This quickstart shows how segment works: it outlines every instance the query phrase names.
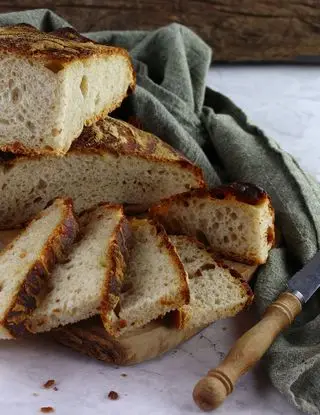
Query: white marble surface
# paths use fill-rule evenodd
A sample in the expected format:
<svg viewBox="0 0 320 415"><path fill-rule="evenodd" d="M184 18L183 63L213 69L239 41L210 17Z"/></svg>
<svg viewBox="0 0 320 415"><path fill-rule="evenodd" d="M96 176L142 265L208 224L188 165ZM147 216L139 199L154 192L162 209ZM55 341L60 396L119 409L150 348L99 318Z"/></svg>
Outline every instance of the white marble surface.
<svg viewBox="0 0 320 415"><path fill-rule="evenodd" d="M6 415L32 415L38 413L41 406L53 406L58 415L116 415L120 414L141 415L185 415L201 413L194 404L191 396L193 385L208 369L217 365L236 338L252 325L255 320L254 309L233 319L218 322L174 351L159 359L130 368L117 368L108 366L44 340L0 344L0 413ZM304 167L320 179L320 144L318 138L320 127L320 70L316 67L285 67L281 66L229 67L219 66L209 73L208 82L210 86L228 95L246 111L251 120L280 142L283 147L295 155ZM298 414L272 386L260 366L242 378L232 395L215 414L219 415L234 414L245 415ZM57 382L58 391L40 389L45 380L54 378ZM106 396L111 389L117 391L121 398L117 401L109 401ZM121 373L126 373L128 377L122 377Z"/></svg>

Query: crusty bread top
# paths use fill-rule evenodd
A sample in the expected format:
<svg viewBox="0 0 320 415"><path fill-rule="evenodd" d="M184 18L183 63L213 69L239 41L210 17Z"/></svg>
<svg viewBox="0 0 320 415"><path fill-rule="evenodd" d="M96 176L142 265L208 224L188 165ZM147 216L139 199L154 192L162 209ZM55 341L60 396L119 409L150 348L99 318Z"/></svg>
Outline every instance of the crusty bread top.
<svg viewBox="0 0 320 415"><path fill-rule="evenodd" d="M96 43L82 36L72 28L66 27L53 32L48 33L42 32L30 25L26 24L19 24L17 25L0 27L0 53L10 53L46 64L53 72L57 72L63 68L65 64L75 60L85 60L93 57L118 54L123 55L130 63L132 70L132 79L131 88L133 89L135 85L135 76L130 57L127 51L122 48L108 46Z"/></svg>
<svg viewBox="0 0 320 415"><path fill-rule="evenodd" d="M194 189L180 194L174 195L166 199L163 199L160 203L163 207L172 201L181 202L192 197L225 200L232 200L252 205L259 205L267 202L270 206L270 209L273 213L273 209L271 205L271 200L268 194L260 187L252 183L240 182L234 182L234 183L222 185L211 189ZM154 206L151 210L157 210L158 206Z"/></svg>
<svg viewBox="0 0 320 415"><path fill-rule="evenodd" d="M123 121L109 117L107 117L89 127L85 127L81 135L75 140L66 156L73 153L86 154L94 153L99 154L111 153L117 156L122 155L133 156L153 161L167 162L177 164L184 168L189 169L197 179L200 187L205 187L202 170L198 167L194 165L181 154L166 143L155 136L139 129ZM0 163L10 167L17 161L26 157L22 155L13 156L11 153L0 153ZM39 158L39 155L31 155L27 158Z"/></svg>
<svg viewBox="0 0 320 415"><path fill-rule="evenodd" d="M257 206L266 203L269 208L270 215L274 218L274 212L269 195L260 187L252 183L240 182L235 182L223 185L210 189L203 188L195 189L185 192L179 194L173 195L168 198L163 199L157 204L153 206L149 209L151 216L157 213L159 210L163 212L169 207L172 202L183 203L193 197L206 199L231 200L250 205Z"/></svg>

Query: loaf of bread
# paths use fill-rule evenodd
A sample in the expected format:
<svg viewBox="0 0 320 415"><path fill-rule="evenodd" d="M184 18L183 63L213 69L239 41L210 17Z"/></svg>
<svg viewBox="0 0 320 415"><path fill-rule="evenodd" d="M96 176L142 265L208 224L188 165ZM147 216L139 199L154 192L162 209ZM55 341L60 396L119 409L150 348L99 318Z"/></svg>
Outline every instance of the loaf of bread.
<svg viewBox="0 0 320 415"><path fill-rule="evenodd" d="M174 326L179 329L201 327L207 326L216 320L234 316L251 303L253 299L253 294L248 284L243 280L238 272L224 264L215 260L213 256L202 243L198 242L195 238L184 236L170 236L170 239L174 245L188 274L190 291L190 303L172 312L171 316Z"/></svg>
<svg viewBox="0 0 320 415"><path fill-rule="evenodd" d="M86 213L80 217L80 229L82 237L74 246L66 262L57 265L51 274L51 290L33 314L29 322L31 332L41 332L48 331L59 326L79 321L100 313L106 314L115 307L113 293L118 286L122 286L127 254L127 244L130 239L130 228L124 214L121 206L106 204Z"/></svg>
<svg viewBox="0 0 320 415"><path fill-rule="evenodd" d="M161 140L122 121L108 117L90 127L86 127L81 135L73 144L70 151L63 157L48 155L28 157L13 157L4 153L0 168L0 229L15 227L27 220L46 206L49 201L58 196L72 197L77 214L101 202L150 205L164 197L193 188L203 187L204 183L201 170Z"/></svg>
<svg viewBox="0 0 320 415"><path fill-rule="evenodd" d="M79 35L75 30L68 28L49 33L44 33L29 25L23 25L0 27L0 73L1 105L0 128L0 150L26 154L50 152L61 154L66 153L74 139L78 137L84 125L88 125L104 116L120 105L129 90L135 87L135 78L130 57L124 49L106 46L95 43Z"/></svg>
<svg viewBox="0 0 320 415"><path fill-rule="evenodd" d="M9 338L21 336L28 332L28 326L27 322L30 316L48 290L49 282L49 274L56 262L64 260L70 249L78 233L78 223L74 216L71 200L57 199L53 204L38 215L28 226L0 255L0 338Z"/></svg>
<svg viewBox="0 0 320 415"><path fill-rule="evenodd" d="M218 187L209 191L201 189L183 193L164 200L150 209L150 215L163 224L168 233L194 236L201 241L211 246L212 250L228 258L249 264L262 264L266 262L269 251L274 243L274 213L269 196L260 188L252 184L244 183L234 183L232 184Z"/></svg>
<svg viewBox="0 0 320 415"><path fill-rule="evenodd" d="M186 272L173 245L170 241L162 226L145 219L131 219L132 233L132 247L128 263L124 284L118 291L118 306L108 313L101 314L106 331L113 336L118 336L140 327L172 310L189 303L189 290ZM116 291L111 294L117 296Z"/></svg>

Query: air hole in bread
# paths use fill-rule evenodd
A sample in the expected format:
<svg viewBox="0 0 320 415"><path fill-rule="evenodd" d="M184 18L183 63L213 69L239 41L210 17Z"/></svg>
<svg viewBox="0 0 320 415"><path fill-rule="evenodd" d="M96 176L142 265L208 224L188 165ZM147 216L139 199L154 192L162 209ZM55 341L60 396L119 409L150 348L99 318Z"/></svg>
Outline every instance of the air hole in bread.
<svg viewBox="0 0 320 415"><path fill-rule="evenodd" d="M38 183L38 189L45 189L47 186L47 182L42 179L40 179Z"/></svg>
<svg viewBox="0 0 320 415"><path fill-rule="evenodd" d="M48 63L45 67L54 73L58 73L60 71L64 68L62 64L58 62L50 62L52 63Z"/></svg>
<svg viewBox="0 0 320 415"><path fill-rule="evenodd" d="M4 183L1 188L3 190L5 190L7 186L7 183Z"/></svg>
<svg viewBox="0 0 320 415"><path fill-rule="evenodd" d="M36 131L35 130L35 126L31 121L27 121L26 125L28 129L32 132Z"/></svg>
<svg viewBox="0 0 320 415"><path fill-rule="evenodd" d="M9 84L8 82L9 88L10 90L12 88L14 84L14 80L13 79L9 79Z"/></svg>
<svg viewBox="0 0 320 415"><path fill-rule="evenodd" d="M223 240L225 242L223 243L228 243L229 241L229 237L228 236L224 236Z"/></svg>
<svg viewBox="0 0 320 415"><path fill-rule="evenodd" d="M98 93L95 99L95 103L94 101L96 107L99 105L100 101L100 94Z"/></svg>
<svg viewBox="0 0 320 415"><path fill-rule="evenodd" d="M84 97L86 97L88 92L88 81L87 76L84 75L82 78L80 85L80 89L83 96Z"/></svg>
<svg viewBox="0 0 320 415"><path fill-rule="evenodd" d="M231 239L232 241L236 241L237 239L237 235L234 233L231 234Z"/></svg>
<svg viewBox="0 0 320 415"><path fill-rule="evenodd" d="M54 137L58 136L61 132L61 128L60 130L56 128L53 128L51 131L52 136Z"/></svg>
<svg viewBox="0 0 320 415"><path fill-rule="evenodd" d="M38 198L35 198L33 202L34 204L38 204L38 203L42 202L42 198L40 197L36 197Z"/></svg>
<svg viewBox="0 0 320 415"><path fill-rule="evenodd" d="M225 196L224 193L220 192L217 192L215 195L216 198L222 200L226 197Z"/></svg>
<svg viewBox="0 0 320 415"><path fill-rule="evenodd" d="M20 89L17 87L16 87L12 90L11 95L11 99L13 104L18 104L20 102L22 95Z"/></svg>
<svg viewBox="0 0 320 415"><path fill-rule="evenodd" d="M232 212L231 217L232 220L236 220L238 217L236 213L234 212Z"/></svg>
<svg viewBox="0 0 320 415"><path fill-rule="evenodd" d="M232 211L231 210L228 206L226 209L226 213L228 214Z"/></svg>
<svg viewBox="0 0 320 415"><path fill-rule="evenodd" d="M9 121L5 119L0 118L0 124L7 125L9 125Z"/></svg>
<svg viewBox="0 0 320 415"><path fill-rule="evenodd" d="M221 211L219 210L217 210L216 215L217 218L220 222L223 218L223 215Z"/></svg>
<svg viewBox="0 0 320 415"><path fill-rule="evenodd" d="M208 241L205 234L204 233L204 232L198 229L197 231L196 229L196 237L198 240L206 245L208 245Z"/></svg>
<svg viewBox="0 0 320 415"><path fill-rule="evenodd" d="M17 117L20 122L24 122L24 120L25 120L23 115L22 114L18 114L18 116Z"/></svg>
<svg viewBox="0 0 320 415"><path fill-rule="evenodd" d="M268 244L274 243L273 242L274 238L274 234L273 227L268 227L267 234L267 240Z"/></svg>
<svg viewBox="0 0 320 415"><path fill-rule="evenodd" d="M243 230L243 224L239 224L238 229L239 231Z"/></svg>

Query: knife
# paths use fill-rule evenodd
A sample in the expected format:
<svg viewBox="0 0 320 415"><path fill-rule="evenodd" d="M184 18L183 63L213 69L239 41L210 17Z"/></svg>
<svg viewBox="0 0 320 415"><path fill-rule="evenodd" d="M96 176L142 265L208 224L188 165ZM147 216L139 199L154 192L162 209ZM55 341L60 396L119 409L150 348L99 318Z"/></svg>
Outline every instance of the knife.
<svg viewBox="0 0 320 415"><path fill-rule="evenodd" d="M279 334L283 330L291 324L297 315L301 312L303 304L307 302L317 290L320 286L320 251L311 259L311 261L293 276L288 283L287 291L281 294L276 301L271 304L266 310L260 321L248 331L236 342L220 365L215 369L211 369L196 385L193 392L193 398L196 403L202 410L207 411L213 410L222 404L225 399L232 391L234 385L241 375L247 372L265 353Z"/></svg>

